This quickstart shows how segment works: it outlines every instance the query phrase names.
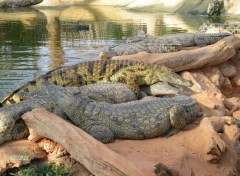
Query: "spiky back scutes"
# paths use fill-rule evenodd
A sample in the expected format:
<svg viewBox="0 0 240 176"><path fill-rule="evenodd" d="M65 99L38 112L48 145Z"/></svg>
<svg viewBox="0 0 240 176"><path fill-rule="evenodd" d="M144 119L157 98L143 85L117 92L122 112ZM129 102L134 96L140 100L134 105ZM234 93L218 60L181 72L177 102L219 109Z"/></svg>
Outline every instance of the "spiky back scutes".
<svg viewBox="0 0 240 176"><path fill-rule="evenodd" d="M40 89L40 84L42 80L46 80L57 85L65 87L66 86L81 86L90 84L98 82L115 81L111 79L113 75L121 71L124 67L129 67L128 71L132 70L136 75L141 69L142 71L148 68L154 67L149 64L147 64L140 62L124 60L97 60L93 61L90 61L70 66L61 67L54 70L48 72L44 75L34 80L29 82L15 90L9 95L2 100L0 106L9 105L21 101L21 97L17 94L20 92L27 92L34 91ZM118 81L121 82L121 80Z"/></svg>

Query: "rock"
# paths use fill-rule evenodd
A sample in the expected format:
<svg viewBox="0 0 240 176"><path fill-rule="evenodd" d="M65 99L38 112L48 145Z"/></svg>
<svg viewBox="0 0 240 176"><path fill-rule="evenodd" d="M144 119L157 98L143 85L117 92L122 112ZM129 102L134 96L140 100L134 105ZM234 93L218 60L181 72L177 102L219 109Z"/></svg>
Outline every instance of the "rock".
<svg viewBox="0 0 240 176"><path fill-rule="evenodd" d="M227 115L231 116L238 108L239 110L239 105L238 105L234 103L233 103L227 99L226 98L223 102L224 105L227 111L226 110L226 115Z"/></svg>
<svg viewBox="0 0 240 176"><path fill-rule="evenodd" d="M208 90L209 91L204 91L200 93L194 94L196 95L191 95L192 98L195 99L199 106L201 110L205 115L206 116L224 116L226 112L225 107L223 103L224 99L225 99L223 95L221 93Z"/></svg>
<svg viewBox="0 0 240 176"><path fill-rule="evenodd" d="M202 92L206 90L211 90L215 92L219 92L220 94L220 91L204 74L203 76L203 72L199 71L195 71L189 72L185 71L181 73L181 75L182 77L193 82L193 86L189 87L193 92L198 93Z"/></svg>
<svg viewBox="0 0 240 176"><path fill-rule="evenodd" d="M226 99L231 102L233 104L238 106L239 108L240 106L240 98L238 97L233 97Z"/></svg>
<svg viewBox="0 0 240 176"><path fill-rule="evenodd" d="M239 119L240 121L240 110L236 111L235 111L232 116L235 118Z"/></svg>
<svg viewBox="0 0 240 176"><path fill-rule="evenodd" d="M22 165L24 165L30 163L32 159L40 158L44 158L46 155L46 153L35 143L24 139L22 140L14 141L3 144L0 148L0 157L1 155L0 164L0 175L5 171L10 168L18 167Z"/></svg>
<svg viewBox="0 0 240 176"><path fill-rule="evenodd" d="M231 58L231 60L234 66L238 69L240 68L240 51L238 50L236 50L236 54Z"/></svg>
<svg viewBox="0 0 240 176"><path fill-rule="evenodd" d="M11 7L23 7L35 5L40 3L44 1L42 0L0 0L0 8Z"/></svg>
<svg viewBox="0 0 240 176"><path fill-rule="evenodd" d="M240 87L240 75L238 74L234 76L231 80L231 82L233 86L237 86Z"/></svg>
<svg viewBox="0 0 240 176"><path fill-rule="evenodd" d="M224 10L224 0L212 0L210 1L209 2L207 12L208 16L217 16L221 15L221 14Z"/></svg>
<svg viewBox="0 0 240 176"><path fill-rule="evenodd" d="M236 67L231 63L229 62L225 62L221 64L220 63L219 68L223 75L230 78L234 77L237 73Z"/></svg>
<svg viewBox="0 0 240 176"><path fill-rule="evenodd" d="M220 88L221 92L225 95L228 95L232 93L233 92L233 88L231 83L228 77L226 77L225 76L224 81L221 87Z"/></svg>
<svg viewBox="0 0 240 176"><path fill-rule="evenodd" d="M215 85L219 88L220 88L220 85L221 87L224 81L224 77L222 73L219 69L218 67L206 67L202 69L201 69L204 75Z"/></svg>

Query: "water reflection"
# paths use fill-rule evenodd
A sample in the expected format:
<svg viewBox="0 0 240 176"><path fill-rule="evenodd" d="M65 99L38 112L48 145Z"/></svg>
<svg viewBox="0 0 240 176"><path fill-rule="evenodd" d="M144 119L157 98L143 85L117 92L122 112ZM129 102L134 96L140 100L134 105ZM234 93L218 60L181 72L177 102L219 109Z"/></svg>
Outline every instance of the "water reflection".
<svg viewBox="0 0 240 176"><path fill-rule="evenodd" d="M140 29L144 29L148 34L155 35L159 35L167 33L186 32L192 32L198 29L200 25L208 20L206 17L199 17L183 16L174 14L152 13L131 12L124 10L119 7L75 6L36 9L30 8L16 9L0 10L0 98L13 90L21 84L50 70L63 65L68 65L85 61L97 58L99 52L102 47L122 42L123 37L135 35ZM77 25L84 25L90 28L87 30L78 30Z"/></svg>

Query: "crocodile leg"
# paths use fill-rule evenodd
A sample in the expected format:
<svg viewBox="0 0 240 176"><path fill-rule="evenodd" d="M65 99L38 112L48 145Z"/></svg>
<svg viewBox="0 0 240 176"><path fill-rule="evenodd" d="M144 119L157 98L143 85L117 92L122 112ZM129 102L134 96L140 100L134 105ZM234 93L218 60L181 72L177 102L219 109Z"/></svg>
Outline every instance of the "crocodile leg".
<svg viewBox="0 0 240 176"><path fill-rule="evenodd" d="M178 105L174 105L170 110L169 112L170 116L170 119L171 125L173 128L173 130L167 134L167 137L169 137L177 133L183 128L186 126L186 118L183 118L188 116L188 115L186 111L182 106Z"/></svg>
<svg viewBox="0 0 240 176"><path fill-rule="evenodd" d="M92 125L92 126L86 129L84 129L84 130L96 139L102 142L103 143L108 143L112 141L114 139L114 135L111 129L108 127L100 125Z"/></svg>
<svg viewBox="0 0 240 176"><path fill-rule="evenodd" d="M21 120L16 121L16 122L12 129L11 133L7 133L4 138L4 141L10 141L18 139L25 137L27 137L29 135L29 131L26 125L23 121L24 120L19 119ZM0 139L1 142L3 140L1 139Z"/></svg>

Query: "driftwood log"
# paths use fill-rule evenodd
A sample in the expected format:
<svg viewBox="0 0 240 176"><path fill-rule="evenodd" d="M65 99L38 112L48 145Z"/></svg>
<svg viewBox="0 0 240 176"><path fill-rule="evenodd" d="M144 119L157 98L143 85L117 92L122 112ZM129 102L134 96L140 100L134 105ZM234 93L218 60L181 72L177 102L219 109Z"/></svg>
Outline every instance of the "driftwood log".
<svg viewBox="0 0 240 176"><path fill-rule="evenodd" d="M51 113L43 109L34 109L34 110L23 115L23 119L27 125L31 132L33 130L41 136L51 139L59 144L69 152L74 159L78 161L82 164L92 173L99 176L123 176L130 175L139 176L143 176L143 173L132 163L126 159L122 156L116 153L100 142L96 140L88 134L79 128L71 124Z"/></svg>
<svg viewBox="0 0 240 176"><path fill-rule="evenodd" d="M230 36L221 40L214 44L204 47L191 50L183 50L178 52L166 53L160 53L156 54L152 53L142 52L132 55L118 56L112 57L112 60L127 60L140 61L149 63L154 64L163 64L167 66L177 72L181 71L198 69L207 66L212 66L217 65L231 58L236 54L236 50L240 49L240 38L234 36Z"/></svg>

